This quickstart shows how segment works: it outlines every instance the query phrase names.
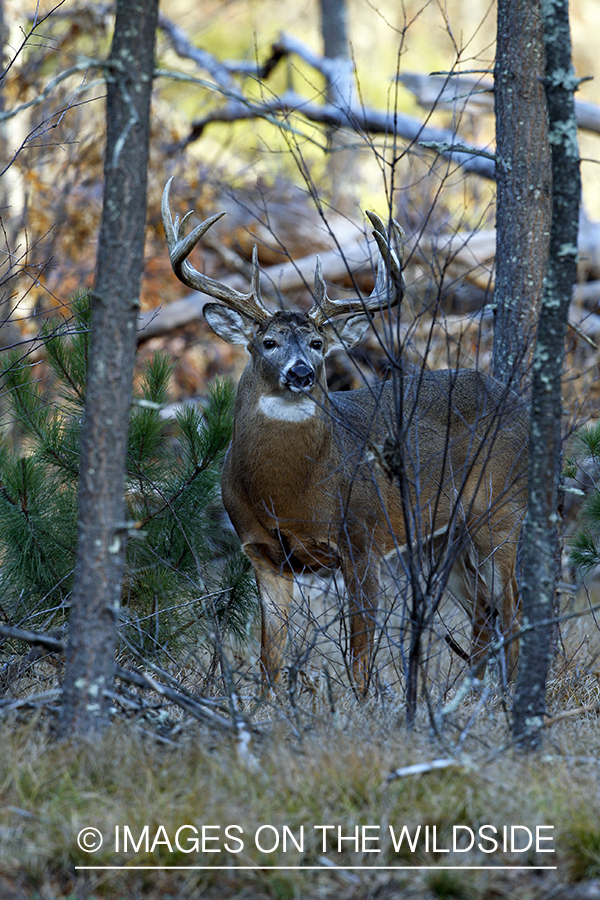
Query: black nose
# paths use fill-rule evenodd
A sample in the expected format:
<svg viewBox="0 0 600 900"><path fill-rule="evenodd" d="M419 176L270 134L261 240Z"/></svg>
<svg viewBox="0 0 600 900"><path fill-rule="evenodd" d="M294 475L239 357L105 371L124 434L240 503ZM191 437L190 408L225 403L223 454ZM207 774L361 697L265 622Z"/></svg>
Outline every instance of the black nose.
<svg viewBox="0 0 600 900"><path fill-rule="evenodd" d="M309 388L314 382L314 371L303 362L299 361L288 369L286 375L288 382L299 388Z"/></svg>

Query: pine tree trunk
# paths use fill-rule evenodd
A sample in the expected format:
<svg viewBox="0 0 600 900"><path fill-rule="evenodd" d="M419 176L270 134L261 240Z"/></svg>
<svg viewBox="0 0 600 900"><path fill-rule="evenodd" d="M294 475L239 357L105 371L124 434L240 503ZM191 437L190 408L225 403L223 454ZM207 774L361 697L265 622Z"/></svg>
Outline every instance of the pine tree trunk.
<svg viewBox="0 0 600 900"><path fill-rule="evenodd" d="M576 271L580 189L579 157L573 95L577 85L571 61L568 0L542 0L543 32L547 63L544 84L547 99L553 185L549 264L542 300L532 371L532 399L528 517L526 521L522 589L524 634L522 640L513 723L515 737L526 750L539 746L545 708L546 679L549 666L555 586L555 550L557 543L558 482L561 458L561 384L568 313Z"/></svg>
<svg viewBox="0 0 600 900"><path fill-rule="evenodd" d="M92 331L85 414L82 434L79 493L78 552L72 600L61 726L63 734L92 735L108 723L108 701L104 692L112 687L126 534L123 497L127 440L144 241L150 106L158 0L117 0L114 37L107 67L107 130L104 197L95 282L92 298Z"/></svg>
<svg viewBox="0 0 600 900"><path fill-rule="evenodd" d="M548 256L551 186L546 104L542 80L545 63L542 29L541 0L498 0L495 82L497 211L495 290L496 317L494 330L493 373L498 378L517 387L528 383Z"/></svg>

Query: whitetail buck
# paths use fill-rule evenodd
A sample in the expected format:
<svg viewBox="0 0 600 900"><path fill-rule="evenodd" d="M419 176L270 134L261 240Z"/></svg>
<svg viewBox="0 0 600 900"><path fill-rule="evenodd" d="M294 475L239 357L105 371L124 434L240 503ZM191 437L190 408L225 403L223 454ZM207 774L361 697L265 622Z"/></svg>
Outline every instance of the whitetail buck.
<svg viewBox="0 0 600 900"><path fill-rule="evenodd" d="M185 237L185 223L191 213L173 222L169 207L170 180L163 193L162 214L173 270L182 282L223 302L206 304L202 312L213 331L227 342L246 345L250 357L237 389L232 440L224 465L222 484L223 502L254 569L262 606L261 662L264 679L274 684L282 666L293 596L294 575L300 572L341 568L349 595L351 672L358 688L366 689L370 677L381 559L400 548L425 547L431 565L440 564L440 553L453 563L446 586L472 620L471 659L476 659L490 642L492 622L497 616L504 636L510 637L517 606L515 567L517 541L524 510L523 477L528 436L526 418L516 409L514 396L498 383L474 370L422 372L358 390L328 393L325 376L325 357L336 347L350 347L358 341L370 323L371 314L399 303L403 288L402 270L403 234L396 222L391 225L400 258L394 253L381 220L368 212L379 249L378 277L370 298L335 301L329 299L317 257L314 304L310 312L268 311L261 299L257 255L254 247L251 291L245 295L196 271L186 257L221 214L210 217ZM515 667L517 648L511 643L508 666ZM333 317L353 313L336 327Z"/></svg>

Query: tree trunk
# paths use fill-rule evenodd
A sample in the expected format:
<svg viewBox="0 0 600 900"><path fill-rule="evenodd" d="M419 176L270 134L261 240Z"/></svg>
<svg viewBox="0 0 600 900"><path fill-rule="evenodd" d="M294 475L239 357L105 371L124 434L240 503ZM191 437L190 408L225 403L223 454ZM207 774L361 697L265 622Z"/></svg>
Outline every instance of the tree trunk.
<svg viewBox="0 0 600 900"><path fill-rule="evenodd" d="M82 434L79 495L78 552L73 593L61 724L62 734L91 735L108 724L108 702L104 692L111 687L114 675L116 638L126 535L123 498L126 454L144 241L150 106L158 0L117 0L114 36L107 68L107 129L104 200L94 289L92 295L92 330L85 413Z"/></svg>
<svg viewBox="0 0 600 900"><path fill-rule="evenodd" d="M495 290L496 315L493 351L493 373L498 378L517 387L528 383L548 255L551 185L546 104L542 80L545 64L540 0L498 0L495 76L497 223Z"/></svg>
<svg viewBox="0 0 600 900"><path fill-rule="evenodd" d="M544 84L547 99L553 185L549 264L543 295L532 369L532 391L528 517L526 521L522 589L524 634L522 640L513 723L515 737L524 749L533 749L539 745L545 710L546 679L549 666L555 589L555 556L557 541L558 483L561 459L561 383L568 312L576 274L580 189L579 157L573 95L577 84L571 61L568 0L542 0L543 32L547 63Z"/></svg>
<svg viewBox="0 0 600 900"><path fill-rule="evenodd" d="M330 62L327 83L327 101L345 112L351 108L355 91L353 66L350 51L348 36L348 13L346 0L320 0L321 21L324 55ZM328 132L328 142L329 154L327 162L327 178L329 182L330 202L333 208L345 214L355 215L357 202L357 151L355 146L357 138L355 133L331 127Z"/></svg>

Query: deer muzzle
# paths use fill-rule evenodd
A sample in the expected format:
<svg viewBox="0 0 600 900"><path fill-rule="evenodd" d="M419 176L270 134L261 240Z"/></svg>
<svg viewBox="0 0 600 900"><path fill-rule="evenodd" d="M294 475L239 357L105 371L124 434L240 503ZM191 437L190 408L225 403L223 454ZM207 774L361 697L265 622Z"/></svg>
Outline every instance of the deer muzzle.
<svg viewBox="0 0 600 900"><path fill-rule="evenodd" d="M315 371L303 361L296 361L285 373L285 379L288 386L293 390L309 389L314 383L315 379Z"/></svg>

